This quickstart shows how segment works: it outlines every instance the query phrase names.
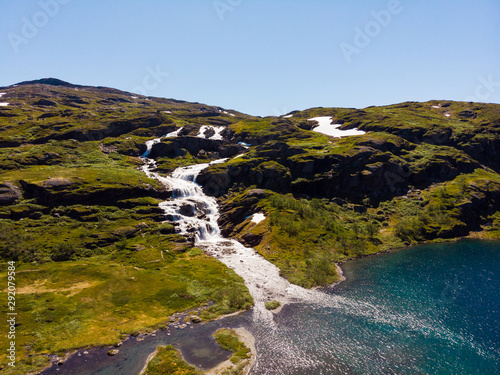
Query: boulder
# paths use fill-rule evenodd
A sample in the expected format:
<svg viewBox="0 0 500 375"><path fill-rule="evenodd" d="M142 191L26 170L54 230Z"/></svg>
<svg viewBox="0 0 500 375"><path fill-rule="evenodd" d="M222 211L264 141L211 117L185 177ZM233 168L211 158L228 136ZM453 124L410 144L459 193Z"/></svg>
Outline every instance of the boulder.
<svg viewBox="0 0 500 375"><path fill-rule="evenodd" d="M193 315L190 317L190 321L194 323L201 323L202 321L202 320L199 316L195 315Z"/></svg>

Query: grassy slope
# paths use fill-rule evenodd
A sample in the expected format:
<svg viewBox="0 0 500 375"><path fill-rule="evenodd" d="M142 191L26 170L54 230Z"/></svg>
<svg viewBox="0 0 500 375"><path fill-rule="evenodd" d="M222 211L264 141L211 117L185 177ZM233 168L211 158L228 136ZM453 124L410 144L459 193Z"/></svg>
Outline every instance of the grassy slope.
<svg viewBox="0 0 500 375"><path fill-rule="evenodd" d="M19 324L16 339L18 360L16 369L3 369L8 374L24 374L47 365L49 353L62 354L77 348L116 344L128 334L158 328L166 322L171 314L196 307L211 301L216 303L202 314L202 318L208 319L251 306L252 300L241 279L221 263L205 255L182 237L174 234L174 227L165 223L157 206L162 196L166 196L165 188L136 168L142 164L138 157L145 140L188 122L182 117L208 110L206 106L163 100L133 99L121 93L46 86L20 87L6 90L10 107L4 111L12 117L0 117L0 139L6 147L0 148L0 181L11 183L22 190L24 183L45 192L28 195L11 205L0 206L1 233L0 256L3 260L17 260L17 307ZM105 137L112 121L129 121L127 131L116 137ZM5 366L7 342L0 340L0 366ZM33 104L43 97L54 102L55 106L43 107ZM6 263L1 264L0 284L6 286ZM159 123L134 120L150 116L160 117ZM196 124L204 123L195 116L189 122L196 132ZM67 97L78 95L78 108ZM0 298L6 299L6 289L1 287ZM66 182L61 186L49 187L55 181ZM116 98L113 104L102 103Z"/></svg>

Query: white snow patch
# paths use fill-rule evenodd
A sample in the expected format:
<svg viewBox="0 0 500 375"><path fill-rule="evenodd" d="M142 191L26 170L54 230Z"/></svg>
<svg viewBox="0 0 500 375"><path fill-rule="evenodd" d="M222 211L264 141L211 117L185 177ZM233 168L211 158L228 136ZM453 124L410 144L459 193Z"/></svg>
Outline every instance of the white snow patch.
<svg viewBox="0 0 500 375"><path fill-rule="evenodd" d="M289 118L293 117L293 114L289 114L291 115L286 115L282 117L284 118Z"/></svg>
<svg viewBox="0 0 500 375"><path fill-rule="evenodd" d="M316 117L307 120L310 121L315 121L320 125L311 130L321 133L331 136L336 137L341 137L361 135L366 134L366 132L356 129L357 128L346 130L340 130L341 124L332 124L332 117L324 116L320 117Z"/></svg>
<svg viewBox="0 0 500 375"><path fill-rule="evenodd" d="M252 216L252 222L258 224L267 218L266 217L263 213L257 213L253 215Z"/></svg>
<svg viewBox="0 0 500 375"><path fill-rule="evenodd" d="M433 105L432 108L436 109L440 109L442 107Z"/></svg>
<svg viewBox="0 0 500 375"><path fill-rule="evenodd" d="M235 117L235 115L227 111L222 111L222 113L227 114L231 116Z"/></svg>
<svg viewBox="0 0 500 375"><path fill-rule="evenodd" d="M169 133L164 136L168 138L171 137L175 137L179 136L180 131L184 128L182 127L180 128L175 131Z"/></svg>
<svg viewBox="0 0 500 375"><path fill-rule="evenodd" d="M217 126L219 127L213 126L208 126L204 125L200 127L199 132L197 135L197 137L214 140L223 140L221 133L225 128L224 126ZM205 136L205 132L210 129L214 129L212 130L216 133L211 136L209 137Z"/></svg>
<svg viewBox="0 0 500 375"><path fill-rule="evenodd" d="M131 98L135 99L139 99L138 98L137 96L131 96Z"/></svg>
<svg viewBox="0 0 500 375"><path fill-rule="evenodd" d="M4 103L0 103L0 107L5 107L9 105L9 103L5 102Z"/></svg>
<svg viewBox="0 0 500 375"><path fill-rule="evenodd" d="M444 115L447 117L451 117L451 114L447 113Z"/></svg>
<svg viewBox="0 0 500 375"><path fill-rule="evenodd" d="M7 94L5 93L0 93L0 98L5 95Z"/></svg>
<svg viewBox="0 0 500 375"><path fill-rule="evenodd" d="M169 111L163 111L163 113L171 114L173 112Z"/></svg>

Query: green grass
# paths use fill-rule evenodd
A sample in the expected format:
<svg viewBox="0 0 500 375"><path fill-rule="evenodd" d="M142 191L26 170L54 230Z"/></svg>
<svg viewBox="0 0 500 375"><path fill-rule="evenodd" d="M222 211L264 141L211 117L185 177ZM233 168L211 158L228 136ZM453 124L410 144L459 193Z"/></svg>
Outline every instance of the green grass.
<svg viewBox="0 0 500 375"><path fill-rule="evenodd" d="M280 307L281 305L282 304L278 301L275 300L268 302L265 303L265 308L268 310L274 310Z"/></svg>
<svg viewBox="0 0 500 375"><path fill-rule="evenodd" d="M44 354L56 353L60 354L74 349L116 344L128 334L140 331L150 331L164 325L170 314L194 308L212 300L216 304L203 316L212 317L217 316L219 312L232 312L244 307L232 302L231 290L237 293L243 303L251 303L251 299L242 281L235 273L213 258L191 252L176 257L165 264L158 264L154 269L140 268L111 261L109 257L95 257L79 261L50 263L39 265L19 264L16 275L18 316L22 323L17 329L18 367L8 374L22 374L36 369L29 364L38 356L41 362ZM0 283L7 286L6 277L1 276ZM6 352L6 341L1 344L2 353ZM6 298L6 290L0 292L0 298ZM1 362L5 363L6 356L2 354ZM7 313L5 305L2 309L3 314Z"/></svg>
<svg viewBox="0 0 500 375"><path fill-rule="evenodd" d="M238 336L235 331L227 329L219 329L213 335L218 344L224 349L229 351L233 353L230 359L232 363L238 365L242 361L250 358L251 354L250 350L245 344L240 341Z"/></svg>
<svg viewBox="0 0 500 375"><path fill-rule="evenodd" d="M166 374L173 375L201 375L203 372L188 364L183 360L181 355L173 346L170 345L166 346L161 346L157 348L156 354L152 360L149 363L143 375L162 375Z"/></svg>

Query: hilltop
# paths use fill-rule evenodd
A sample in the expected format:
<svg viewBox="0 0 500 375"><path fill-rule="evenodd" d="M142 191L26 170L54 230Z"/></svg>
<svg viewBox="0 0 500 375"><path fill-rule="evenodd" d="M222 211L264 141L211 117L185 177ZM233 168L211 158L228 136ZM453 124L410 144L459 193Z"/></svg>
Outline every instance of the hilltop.
<svg viewBox="0 0 500 375"><path fill-rule="evenodd" d="M500 238L500 105L436 100L423 103L411 102L362 109L342 108L314 108L277 117L256 117L220 107L163 98L147 97L110 88L76 85L50 78L0 88L0 256L4 265L7 260L17 260L18 274L17 303L24 319L18 330L20 365L13 373L26 373L47 365L47 355L91 346L116 344L129 334L163 327L172 314L206 305L200 316L205 319L251 307L252 300L241 278L218 261L204 254L189 238L176 234L175 223L166 221L158 203L173 196L171 190L140 171L146 140L169 135L153 146L149 156L157 161L157 171L166 174L179 167L228 157L227 161L204 169L197 181L208 195L217 197L221 210L219 222L224 235L232 237L253 248L280 268L283 277L306 288L338 281L336 263L352 258L422 242L451 240L462 237ZM316 132L314 117L327 117L342 130L357 129L366 134L337 138Z"/></svg>

